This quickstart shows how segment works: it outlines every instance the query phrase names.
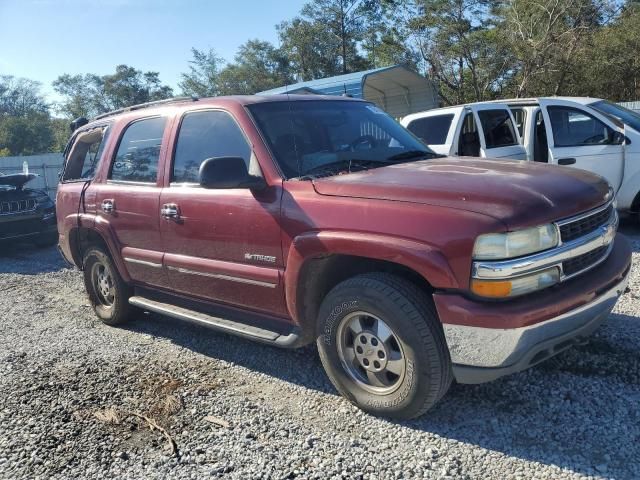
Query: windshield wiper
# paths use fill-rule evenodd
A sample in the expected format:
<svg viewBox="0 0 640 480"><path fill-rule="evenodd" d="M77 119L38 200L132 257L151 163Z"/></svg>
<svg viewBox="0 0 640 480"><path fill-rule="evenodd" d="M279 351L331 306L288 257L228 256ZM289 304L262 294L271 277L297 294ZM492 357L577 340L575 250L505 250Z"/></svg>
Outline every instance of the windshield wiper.
<svg viewBox="0 0 640 480"><path fill-rule="evenodd" d="M422 150L409 150L393 155L387 158L388 161L406 160L422 158L437 158L445 156L443 155L437 154L434 152Z"/></svg>
<svg viewBox="0 0 640 480"><path fill-rule="evenodd" d="M352 168L356 168L359 170L366 170L374 164L387 164L391 162L384 160L360 159L343 159L319 165L308 170L305 174L300 177L302 179L310 179L316 176L328 173L334 171L337 173L345 168L351 173Z"/></svg>

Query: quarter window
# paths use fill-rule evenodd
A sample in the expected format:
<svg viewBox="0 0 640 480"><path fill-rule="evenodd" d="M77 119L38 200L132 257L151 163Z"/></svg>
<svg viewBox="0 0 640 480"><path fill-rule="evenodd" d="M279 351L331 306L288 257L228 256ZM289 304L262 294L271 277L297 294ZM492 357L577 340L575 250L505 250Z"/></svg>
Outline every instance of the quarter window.
<svg viewBox="0 0 640 480"><path fill-rule="evenodd" d="M109 131L107 127L101 127L79 135L76 141L68 159L64 170L63 181L86 180L93 179L100 159L106 145Z"/></svg>
<svg viewBox="0 0 640 480"><path fill-rule="evenodd" d="M199 169L202 162L208 158L223 157L239 157L243 159L248 169L251 155L251 148L239 127L230 114L222 111L203 111L189 113L185 115L180 128L174 158L172 182L183 183L197 183L199 179Z"/></svg>
<svg viewBox="0 0 640 480"><path fill-rule="evenodd" d="M447 137L449 132L454 115L452 114L446 114L416 119L409 123L407 127L409 131L416 135L428 145L442 145L446 144Z"/></svg>
<svg viewBox="0 0 640 480"><path fill-rule="evenodd" d="M548 106L548 110L555 146L560 147L602 144L611 144L613 137L613 130L600 121L589 114L581 110L569 107L553 106Z"/></svg>
<svg viewBox="0 0 640 480"><path fill-rule="evenodd" d="M484 132L485 143L487 149L508 146L517 145L517 138L515 132L514 126L509 113L506 109L498 110L481 110L477 112Z"/></svg>
<svg viewBox="0 0 640 480"><path fill-rule="evenodd" d="M166 117L155 117L134 122L128 126L122 137L114 160L109 178L118 181L127 181L149 183L155 183L157 178L160 150L166 122Z"/></svg>

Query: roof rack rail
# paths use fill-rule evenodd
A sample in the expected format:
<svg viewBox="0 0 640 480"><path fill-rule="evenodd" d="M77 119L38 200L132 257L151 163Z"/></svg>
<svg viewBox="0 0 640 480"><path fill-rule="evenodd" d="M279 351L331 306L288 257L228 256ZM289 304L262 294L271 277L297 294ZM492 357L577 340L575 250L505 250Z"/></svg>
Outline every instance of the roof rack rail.
<svg viewBox="0 0 640 480"><path fill-rule="evenodd" d="M131 106L115 110L95 116L94 120L102 119L108 117L122 113L162 105L181 102L190 101L196 102L200 99L196 96L186 96L182 97L176 97L168 99L144 103Z"/></svg>

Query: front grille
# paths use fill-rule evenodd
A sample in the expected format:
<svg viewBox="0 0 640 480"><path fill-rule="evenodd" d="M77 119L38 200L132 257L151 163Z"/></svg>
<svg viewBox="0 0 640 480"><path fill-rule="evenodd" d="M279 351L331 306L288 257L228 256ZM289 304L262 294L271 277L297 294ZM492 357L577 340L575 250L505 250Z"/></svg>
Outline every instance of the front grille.
<svg viewBox="0 0 640 480"><path fill-rule="evenodd" d="M560 232L562 241L565 242L571 241L595 231L599 227L608 221L612 213L613 205L609 205L607 208L594 214L574 221L560 226Z"/></svg>
<svg viewBox="0 0 640 480"><path fill-rule="evenodd" d="M36 209L37 204L35 199L22 199L24 200L1 201L0 204L0 215L4 215L15 214L32 211Z"/></svg>
<svg viewBox="0 0 640 480"><path fill-rule="evenodd" d="M562 264L564 276L569 276L586 269L592 266L603 258L607 251L608 246L601 246L589 252L565 261Z"/></svg>

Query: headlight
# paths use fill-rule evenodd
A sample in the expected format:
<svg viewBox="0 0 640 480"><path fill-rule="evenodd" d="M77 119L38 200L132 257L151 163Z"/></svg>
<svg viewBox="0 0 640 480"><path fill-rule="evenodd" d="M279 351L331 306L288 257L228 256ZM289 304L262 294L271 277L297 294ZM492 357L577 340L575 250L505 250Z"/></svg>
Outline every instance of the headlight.
<svg viewBox="0 0 640 480"><path fill-rule="evenodd" d="M552 224L541 226L513 232L494 234L490 234L480 235L476 240L473 252L473 258L476 260L497 260L514 258L546 250L557 246L559 242L559 234L556 226Z"/></svg>
<svg viewBox="0 0 640 480"><path fill-rule="evenodd" d="M472 279L471 284L471 288L472 292L479 296L490 298L505 298L518 296L536 291L552 286L559 282L560 278L560 273L558 267L554 267L542 271L527 275L506 280L486 280Z"/></svg>

